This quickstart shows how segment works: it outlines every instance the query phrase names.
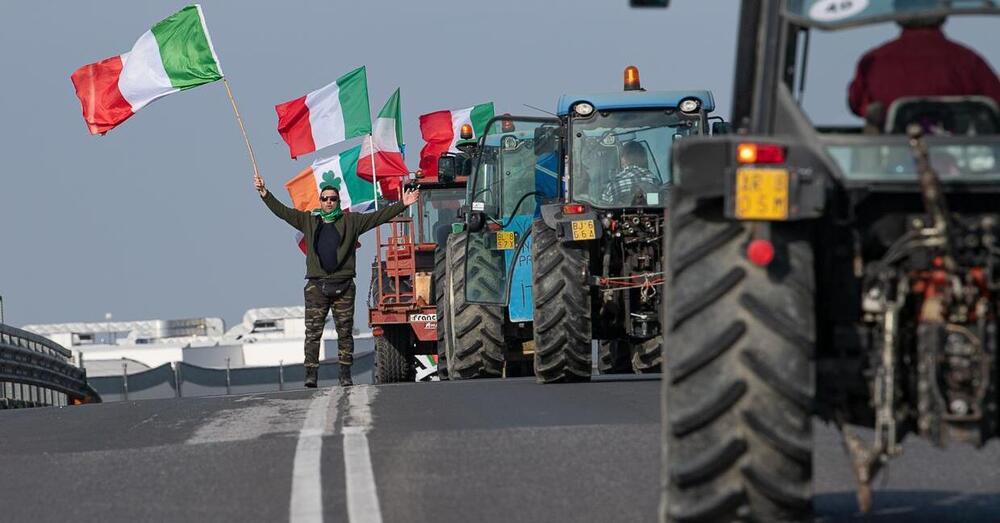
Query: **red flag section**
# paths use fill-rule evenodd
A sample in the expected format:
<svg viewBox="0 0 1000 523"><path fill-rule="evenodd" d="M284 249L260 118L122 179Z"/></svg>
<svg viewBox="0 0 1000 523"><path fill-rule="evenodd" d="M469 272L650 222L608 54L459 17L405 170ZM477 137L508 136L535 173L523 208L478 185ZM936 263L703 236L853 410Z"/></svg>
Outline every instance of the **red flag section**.
<svg viewBox="0 0 1000 523"><path fill-rule="evenodd" d="M420 128L422 137L426 144L421 151L419 167L426 175L437 176L439 156L449 150L454 138L452 115L451 111L445 110L423 115L419 117Z"/></svg>

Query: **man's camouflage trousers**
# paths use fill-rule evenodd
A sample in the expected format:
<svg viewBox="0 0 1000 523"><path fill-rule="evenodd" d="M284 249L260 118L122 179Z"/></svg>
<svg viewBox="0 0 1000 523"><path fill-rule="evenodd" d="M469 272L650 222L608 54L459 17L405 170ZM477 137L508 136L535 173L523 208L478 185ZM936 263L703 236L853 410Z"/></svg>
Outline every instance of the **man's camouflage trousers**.
<svg viewBox="0 0 1000 523"><path fill-rule="evenodd" d="M343 365L352 365L354 352L353 337L354 311L356 288L354 280L342 281L312 279L307 281L304 291L305 305L305 326L304 363L305 367L318 367L321 341L328 311L332 309L334 322L338 337L338 362Z"/></svg>

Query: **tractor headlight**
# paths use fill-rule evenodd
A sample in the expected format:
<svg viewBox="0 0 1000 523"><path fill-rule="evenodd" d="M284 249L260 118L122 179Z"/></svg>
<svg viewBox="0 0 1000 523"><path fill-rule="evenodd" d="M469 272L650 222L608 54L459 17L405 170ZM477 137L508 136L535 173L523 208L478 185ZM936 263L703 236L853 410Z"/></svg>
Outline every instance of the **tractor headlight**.
<svg viewBox="0 0 1000 523"><path fill-rule="evenodd" d="M594 108L592 104L585 102L579 102L573 106L573 109L576 114L582 116L588 116L594 112Z"/></svg>
<svg viewBox="0 0 1000 523"><path fill-rule="evenodd" d="M693 98L689 98L681 101L679 105L680 111L687 113L692 113L696 112L700 109L701 105L700 100Z"/></svg>

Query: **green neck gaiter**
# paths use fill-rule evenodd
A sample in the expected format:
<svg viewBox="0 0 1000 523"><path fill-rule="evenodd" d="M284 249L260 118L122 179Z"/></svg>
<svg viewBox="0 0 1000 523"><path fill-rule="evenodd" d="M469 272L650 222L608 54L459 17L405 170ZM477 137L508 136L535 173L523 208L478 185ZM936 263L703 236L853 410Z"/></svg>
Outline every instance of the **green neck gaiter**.
<svg viewBox="0 0 1000 523"><path fill-rule="evenodd" d="M344 214L339 206L328 213L323 212L322 209L316 209L319 215L325 222L329 222L331 223L336 221Z"/></svg>

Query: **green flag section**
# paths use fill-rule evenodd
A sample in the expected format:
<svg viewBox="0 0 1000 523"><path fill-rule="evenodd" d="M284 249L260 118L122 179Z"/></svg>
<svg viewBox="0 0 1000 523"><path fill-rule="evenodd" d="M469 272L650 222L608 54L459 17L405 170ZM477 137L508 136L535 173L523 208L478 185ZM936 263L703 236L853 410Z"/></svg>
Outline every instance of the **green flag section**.
<svg viewBox="0 0 1000 523"><path fill-rule="evenodd" d="M275 106L278 117L278 132L289 146L290 156L294 158L355 137L367 135L372 132L367 84L366 69L362 66L340 77L336 81L306 95Z"/></svg>
<svg viewBox="0 0 1000 523"><path fill-rule="evenodd" d="M383 195L388 199L396 200L400 198L400 189L402 178L408 175L409 171L404 161L401 150L402 134L400 107L400 90L397 89L382 108L375 122L372 137L363 144L361 158L358 168L358 175L363 179L371 182L377 179Z"/></svg>
<svg viewBox="0 0 1000 523"><path fill-rule="evenodd" d="M71 76L88 128L92 134L103 134L120 124L152 101L172 93L212 82L223 78L221 66L211 41L200 5L195 4L185 8L158 23L140 37L129 52L81 67Z"/></svg>
<svg viewBox="0 0 1000 523"><path fill-rule="evenodd" d="M362 146L356 146L337 155L314 161L312 165L287 182L285 186L291 196L294 208L307 211L320 207L319 195L321 186L327 184L337 188L340 194L342 209L354 211L366 211L375 200L374 185L359 178L357 174L357 168Z"/></svg>

